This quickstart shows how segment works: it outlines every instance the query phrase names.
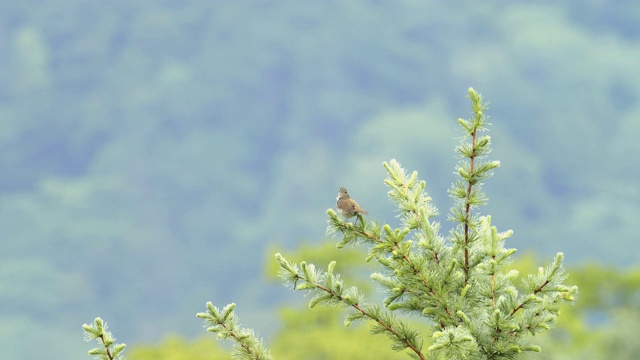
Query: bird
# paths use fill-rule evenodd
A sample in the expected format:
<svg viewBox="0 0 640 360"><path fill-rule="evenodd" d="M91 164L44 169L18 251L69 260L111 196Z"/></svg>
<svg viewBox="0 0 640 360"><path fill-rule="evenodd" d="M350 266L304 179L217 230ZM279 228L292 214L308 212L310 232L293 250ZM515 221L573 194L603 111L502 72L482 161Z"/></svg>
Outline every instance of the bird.
<svg viewBox="0 0 640 360"><path fill-rule="evenodd" d="M341 187L338 192L336 200L337 200L336 207L338 211L341 215L347 219L360 214L368 214L368 212L361 208L355 200L351 198L345 187Z"/></svg>

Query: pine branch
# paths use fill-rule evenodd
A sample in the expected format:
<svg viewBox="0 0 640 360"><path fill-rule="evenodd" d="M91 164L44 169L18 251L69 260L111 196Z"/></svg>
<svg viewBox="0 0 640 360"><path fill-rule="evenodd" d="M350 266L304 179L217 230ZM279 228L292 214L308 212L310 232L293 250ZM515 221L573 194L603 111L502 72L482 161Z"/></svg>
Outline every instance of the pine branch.
<svg viewBox="0 0 640 360"><path fill-rule="evenodd" d="M85 341L98 340L101 346L91 349L88 353L97 359L102 360L126 360L122 353L127 344L115 344L115 339L109 331L107 331L107 324L99 317L97 317L92 325L84 324L82 325L85 335Z"/></svg>
<svg viewBox="0 0 640 360"><path fill-rule="evenodd" d="M220 339L230 339L234 341L232 356L233 359L271 360L272 358L268 351L264 348L262 340L250 329L242 329L237 323L237 318L234 311L236 305L233 303L227 305L221 310L214 306L211 302L207 302L207 312L199 313L195 316L204 319L208 331L217 334Z"/></svg>
<svg viewBox="0 0 640 360"><path fill-rule="evenodd" d="M309 304L310 309L317 305L341 305L351 307L354 311L350 313L345 321L345 325L349 326L353 321L366 318L375 322L376 326L372 329L372 333L383 333L392 339L394 350L410 349L419 359L427 359L421 352L421 346L417 339L417 333L409 328L402 322L397 320L388 312L383 310L376 306L364 304L364 295L355 286L345 289L339 275L334 275L335 262L330 263L326 272L316 270L314 265L302 261L299 265L290 262L279 253L274 256L280 265L279 276L295 290L306 291L315 294Z"/></svg>
<svg viewBox="0 0 640 360"><path fill-rule="evenodd" d="M457 173L462 177L449 191L450 196L454 199L454 205L450 219L461 224L462 228L462 234L456 234L455 238L458 246L462 248L463 256L464 285L468 283L470 275L470 254L473 243L479 239L474 233L478 225L478 218L472 215L471 210L486 203L486 198L479 187L473 187L482 185L481 181L491 176L493 169L499 166L499 161L483 162L484 157L490 152L490 137L486 136L478 139L478 132L486 130L487 118L483 113L488 108L488 104L483 102L483 97L470 87L469 94L474 115L471 120L457 119L465 132L463 139L470 139L470 143L463 143L455 149L462 161L468 161L468 164L463 162L458 164Z"/></svg>
<svg viewBox="0 0 640 360"><path fill-rule="evenodd" d="M511 311L509 315L511 317L515 315L518 311L525 308L531 304L541 303L546 300L551 299L553 303L564 301L574 301L578 290L576 286L566 286L561 283L567 278L564 272L564 268L562 267L563 253L558 253L552 264L545 269L539 268L538 275L529 275L524 281L524 285L529 289L530 293L524 296L520 303L515 306ZM542 294L546 297L541 298L538 294Z"/></svg>

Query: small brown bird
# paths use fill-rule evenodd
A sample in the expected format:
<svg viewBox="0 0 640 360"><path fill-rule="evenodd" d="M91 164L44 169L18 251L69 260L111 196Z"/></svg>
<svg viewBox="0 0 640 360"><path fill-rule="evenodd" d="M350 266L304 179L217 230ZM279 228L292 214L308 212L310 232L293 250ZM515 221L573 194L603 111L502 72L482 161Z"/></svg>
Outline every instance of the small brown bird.
<svg viewBox="0 0 640 360"><path fill-rule="evenodd" d="M338 211L341 215L347 219L357 215L358 214L368 214L368 212L361 208L355 200L351 199L349 194L346 188L342 187L338 191L336 207Z"/></svg>

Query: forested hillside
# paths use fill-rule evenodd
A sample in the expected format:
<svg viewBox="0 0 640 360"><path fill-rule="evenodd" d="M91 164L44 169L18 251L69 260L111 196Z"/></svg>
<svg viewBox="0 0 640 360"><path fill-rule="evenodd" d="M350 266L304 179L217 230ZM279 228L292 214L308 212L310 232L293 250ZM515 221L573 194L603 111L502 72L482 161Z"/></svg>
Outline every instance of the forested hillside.
<svg viewBox="0 0 640 360"><path fill-rule="evenodd" d="M120 340L130 343L158 341L170 333L190 337L203 332L195 315L207 301L239 303L245 321L267 335L275 331L273 310L291 295L261 276L265 250L290 249L304 242L325 243L326 209L334 206L337 189L344 185L373 218L392 223L394 214L386 199L382 162L396 157L406 168L419 170L435 203L444 214L451 204L446 192L453 178L457 118L470 113L465 90L472 85L492 103L489 112L494 151L490 156L503 164L486 188L493 225L514 231L511 246L546 257L563 250L568 265L592 261L623 269L638 264L640 248L637 226L640 215L640 141L640 3L590 1L544 2L421 2L331 1L307 3L264 1L162 1L104 2L71 0L56 3L31 0L0 2L0 287L0 352L13 359L86 358L80 325L99 315L108 321ZM440 220L445 229L452 226L443 214Z"/></svg>

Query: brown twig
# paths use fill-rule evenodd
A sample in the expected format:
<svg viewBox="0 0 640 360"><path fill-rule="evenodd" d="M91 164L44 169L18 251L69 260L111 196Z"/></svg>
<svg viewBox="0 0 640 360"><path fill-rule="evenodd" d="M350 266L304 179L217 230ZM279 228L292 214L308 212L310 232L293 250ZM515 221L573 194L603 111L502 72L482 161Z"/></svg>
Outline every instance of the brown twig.
<svg viewBox="0 0 640 360"><path fill-rule="evenodd" d="M108 358L113 360L113 358L109 349L105 341L104 334L100 334L100 338L105 348Z"/></svg>
<svg viewBox="0 0 640 360"><path fill-rule="evenodd" d="M445 303L438 295L429 284L427 280L421 274L419 270L413 263L409 257L405 254L403 254L403 259L411 269L414 274L419 276L421 281L425 287L429 288L429 293L433 295L436 300L442 305L446 313L450 316L452 316L451 312L448 308ZM356 230L356 232L366 238L379 243L383 242L382 239L374 237L373 235L363 230L362 231ZM394 242L394 247L399 250L400 249L399 244Z"/></svg>
<svg viewBox="0 0 640 360"><path fill-rule="evenodd" d="M465 253L465 264L464 269L465 273L464 284L467 285L469 276L469 232L470 210L470 201L472 190L472 182L470 177L468 182L467 193L466 205L465 210L465 222L464 227L465 241L465 245L464 249ZM475 154L476 138L477 128L474 128L472 135L472 148L470 162L470 169L469 176L473 177L474 168L475 160Z"/></svg>
<svg viewBox="0 0 640 360"><path fill-rule="evenodd" d="M510 317L512 316L525 305L525 302L523 302L520 304L511 311L509 315ZM549 280L546 280L543 284L536 289L533 294L536 295L549 283Z"/></svg>
<svg viewBox="0 0 640 360"><path fill-rule="evenodd" d="M401 341L422 360L426 360L425 356L421 352L417 347L417 346L407 339L401 336L391 325L386 323L380 319L371 315L364 309L357 304L351 304L351 306L358 311L363 315L368 318L375 321ZM343 297L335 293L330 289L321 285L316 285L317 288L328 293L337 298L341 301L345 301ZM302 279L300 275L297 276Z"/></svg>
<svg viewBox="0 0 640 360"><path fill-rule="evenodd" d="M492 305L495 306L495 268L491 276L491 283L492 301ZM495 262L496 258L495 255L491 257Z"/></svg>

